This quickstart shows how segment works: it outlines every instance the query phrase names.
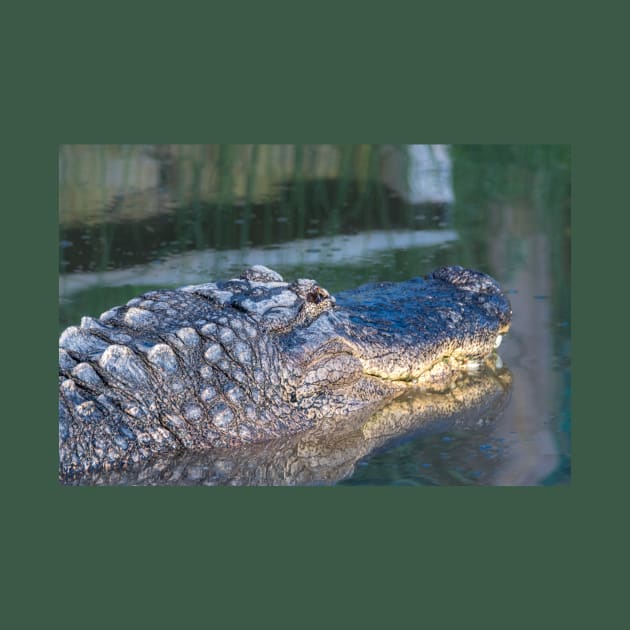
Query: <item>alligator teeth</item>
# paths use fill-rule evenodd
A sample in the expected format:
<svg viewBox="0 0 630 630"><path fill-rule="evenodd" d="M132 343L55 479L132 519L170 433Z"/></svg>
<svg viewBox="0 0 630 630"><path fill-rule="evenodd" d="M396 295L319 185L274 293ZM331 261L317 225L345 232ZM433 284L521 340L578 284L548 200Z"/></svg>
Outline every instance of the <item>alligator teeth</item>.
<svg viewBox="0 0 630 630"><path fill-rule="evenodd" d="M499 347L502 341L503 336L501 335L497 335L497 338L496 338L494 347L495 349Z"/></svg>

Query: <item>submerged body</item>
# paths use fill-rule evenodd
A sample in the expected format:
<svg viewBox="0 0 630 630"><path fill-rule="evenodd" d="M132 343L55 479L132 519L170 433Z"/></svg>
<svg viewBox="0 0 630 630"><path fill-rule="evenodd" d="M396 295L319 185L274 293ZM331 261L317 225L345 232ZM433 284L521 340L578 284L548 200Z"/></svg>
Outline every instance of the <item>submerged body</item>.
<svg viewBox="0 0 630 630"><path fill-rule="evenodd" d="M80 326L66 329L59 340L59 427L60 473L62 477L135 463L179 449L229 448L269 440L313 427L323 420L375 409L411 388L445 386L460 369L480 361L491 353L510 326L510 304L492 277L459 267L443 267L427 277L400 283L379 283L331 296L312 279L285 283L279 274L263 267L251 267L239 279L147 293L101 315L100 319L83 318Z"/></svg>
<svg viewBox="0 0 630 630"><path fill-rule="evenodd" d="M434 484L439 478L444 486L462 482L462 476L454 470L452 457L465 462L470 484L493 475L502 458L487 457L490 443L496 455L502 450L501 438L496 436L502 425L502 412L510 399L512 376L507 368L498 368L487 360L478 370L461 372L446 391L433 392L409 387L406 392L390 401L376 411L366 408L363 412L328 418L309 429L260 443L245 444L237 448L215 448L203 450L180 450L154 457L138 465L103 469L65 479L66 483L74 485L173 485L177 486L254 485L333 485L354 476L361 463L369 461L373 455L420 441L429 444L439 436L448 435L449 464L440 457L430 469L430 478ZM440 439L440 451L443 455L444 440Z"/></svg>

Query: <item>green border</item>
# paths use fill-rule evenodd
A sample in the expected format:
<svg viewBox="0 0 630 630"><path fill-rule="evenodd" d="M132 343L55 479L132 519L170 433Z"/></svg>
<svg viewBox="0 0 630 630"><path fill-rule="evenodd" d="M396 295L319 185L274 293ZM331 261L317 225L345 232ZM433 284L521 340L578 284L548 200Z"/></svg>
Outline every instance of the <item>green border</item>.
<svg viewBox="0 0 630 630"><path fill-rule="evenodd" d="M27 19L14 12L7 44L18 57L5 90L11 132L5 193L5 269L4 312L9 319L3 347L12 387L5 408L5 570L10 580L6 610L26 627L58 620L66 627L106 627L136 623L155 627L226 622L233 626L268 622L289 627L343 625L393 626L437 622L442 626L478 622L488 627L529 628L582 618L600 589L614 596L605 560L617 552L615 537L624 522L615 513L611 489L621 474L603 472L624 438L603 425L613 384L584 365L584 357L596 359L606 337L590 317L620 294L606 292L605 249L616 251L609 233L597 243L591 216L611 220L615 234L626 200L615 203L607 175L626 161L594 140L620 103L601 83L600 73L615 77L611 54L623 19L606 24L604 46L575 47L563 38L568 22L586 18L575 5L565 10L484 2L428 9L429 4L408 15L390 6L384 16L363 5L307 5L273 2L209 6L204 16L182 8L110 6L94 15L83 2L61 15L59 5L31 8ZM594 235L574 256L574 280L590 290L575 294L574 322L582 362L575 376L573 485L560 488L419 489L415 488L241 489L62 488L56 484L55 357L57 286L56 159L59 142L155 142L383 141L573 143L574 190L573 233ZM593 91L583 84L589 79L598 83Z"/></svg>

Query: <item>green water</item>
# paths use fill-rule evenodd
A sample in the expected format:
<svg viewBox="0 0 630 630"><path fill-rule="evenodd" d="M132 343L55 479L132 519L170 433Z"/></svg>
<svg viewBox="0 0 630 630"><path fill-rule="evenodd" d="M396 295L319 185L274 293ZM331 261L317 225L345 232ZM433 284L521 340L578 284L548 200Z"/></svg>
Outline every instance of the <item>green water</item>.
<svg viewBox="0 0 630 630"><path fill-rule="evenodd" d="M444 485L526 485L567 484L570 480L570 167L570 150L564 146L458 146L415 152L404 145L299 145L226 146L132 145L126 146L63 146L60 151L60 330L87 315L96 315L146 290L232 277L253 262L270 266L287 278L312 277L332 293L376 280L402 280L427 273L439 265L456 264L477 268L493 275L509 293L514 313L512 329L500 348L501 357L514 376L511 398L490 436L450 433L414 436L391 445L361 460L344 484Z"/></svg>

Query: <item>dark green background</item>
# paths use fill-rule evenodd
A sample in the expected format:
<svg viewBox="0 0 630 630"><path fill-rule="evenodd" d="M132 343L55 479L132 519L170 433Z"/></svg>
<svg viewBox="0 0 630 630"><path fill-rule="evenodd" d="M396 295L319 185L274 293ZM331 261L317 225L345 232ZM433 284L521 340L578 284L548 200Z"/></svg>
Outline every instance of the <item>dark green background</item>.
<svg viewBox="0 0 630 630"><path fill-rule="evenodd" d="M626 183L624 155L610 122L625 104L616 90L623 74L618 49L624 21L600 8L588 13L572 5L497 3L423 3L410 12L394 2L377 12L362 4L236 3L207 5L202 13L191 3L131 10L129 3L90 8L84 3L31 7L27 16L8 9L5 43L13 53L4 92L12 143L5 146L4 252L4 363L10 374L4 413L4 610L15 628L57 623L67 628L224 626L331 627L472 626L504 628L567 627L576 619L603 627L622 586L611 573L623 556L620 533L628 528L620 513L628 490L613 491L621 477L608 464L623 460L620 429L606 420L624 420L607 402L622 374L609 368L619 342L616 316L626 319L610 286L613 267L606 259L623 233L626 197L614 199L613 183ZM61 142L342 142L573 143L574 329L574 449L572 485L554 488L331 488L263 489L65 488L57 485L56 361L57 317L57 148ZM604 308L607 324L603 330L594 320ZM584 28L580 41L567 31Z"/></svg>

